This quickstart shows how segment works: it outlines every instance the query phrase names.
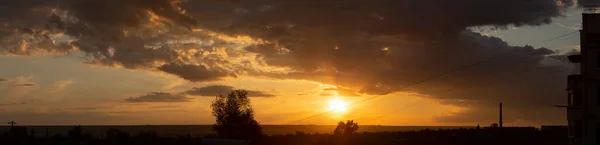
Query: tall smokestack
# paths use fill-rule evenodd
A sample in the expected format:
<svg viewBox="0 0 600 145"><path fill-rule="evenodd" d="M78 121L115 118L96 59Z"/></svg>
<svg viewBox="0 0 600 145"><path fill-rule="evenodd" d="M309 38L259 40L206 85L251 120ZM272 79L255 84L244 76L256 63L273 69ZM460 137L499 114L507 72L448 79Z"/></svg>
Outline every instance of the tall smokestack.
<svg viewBox="0 0 600 145"><path fill-rule="evenodd" d="M502 103L500 103L499 108L499 127L502 127L503 125L502 111L503 107L502 109Z"/></svg>

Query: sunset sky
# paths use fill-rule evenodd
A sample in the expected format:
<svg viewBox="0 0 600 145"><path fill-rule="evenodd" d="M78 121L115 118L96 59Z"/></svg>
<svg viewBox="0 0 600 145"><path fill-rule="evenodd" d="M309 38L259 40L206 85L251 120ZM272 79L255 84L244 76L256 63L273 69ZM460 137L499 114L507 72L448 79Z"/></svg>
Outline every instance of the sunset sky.
<svg viewBox="0 0 600 145"><path fill-rule="evenodd" d="M263 124L333 124L342 120L354 120L361 124L394 125L488 125L497 120L497 103L505 103L505 125L566 125L566 109L552 106L567 103L566 76L577 72L575 66L567 61L565 56L579 51L579 34L582 9L572 0L436 0L88 0L14 0L1 2L0 11L0 122L14 121L20 124L37 125L134 125L157 124L211 124L215 121L211 115L210 104L216 95L236 89L249 90L257 121ZM499 57L459 71L455 70L495 56ZM301 120L327 111L327 114Z"/></svg>

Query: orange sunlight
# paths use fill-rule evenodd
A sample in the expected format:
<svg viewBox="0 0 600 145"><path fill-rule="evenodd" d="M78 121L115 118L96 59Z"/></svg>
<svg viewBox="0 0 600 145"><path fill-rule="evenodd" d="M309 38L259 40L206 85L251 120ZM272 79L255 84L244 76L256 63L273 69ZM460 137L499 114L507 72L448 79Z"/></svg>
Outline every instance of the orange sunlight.
<svg viewBox="0 0 600 145"><path fill-rule="evenodd" d="M329 101L329 108L328 106L327 110L332 111L338 113L342 113L346 112L348 104L348 103L345 102L341 100L336 98L337 99L333 99Z"/></svg>

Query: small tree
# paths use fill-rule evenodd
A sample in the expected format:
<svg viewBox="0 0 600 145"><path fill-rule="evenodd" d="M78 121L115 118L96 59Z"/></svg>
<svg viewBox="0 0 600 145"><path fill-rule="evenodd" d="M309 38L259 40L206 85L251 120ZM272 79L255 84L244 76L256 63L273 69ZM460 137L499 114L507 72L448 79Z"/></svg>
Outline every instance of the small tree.
<svg viewBox="0 0 600 145"><path fill-rule="evenodd" d="M338 125L334 131L334 135L350 136L351 135L357 131L359 127L357 123L352 120L349 120L345 123L342 121L339 122Z"/></svg>
<svg viewBox="0 0 600 145"><path fill-rule="evenodd" d="M249 91L241 90L236 90L231 92L226 96L218 95L212 104L212 113L216 118L216 122L213 126L213 130L217 132L217 136L223 138L231 139L250 140L255 140L259 139L262 135L262 131L260 126L258 122L254 118L254 113L247 95Z"/></svg>
<svg viewBox="0 0 600 145"><path fill-rule="evenodd" d="M493 123L489 126L492 128L498 128L499 127L498 123Z"/></svg>

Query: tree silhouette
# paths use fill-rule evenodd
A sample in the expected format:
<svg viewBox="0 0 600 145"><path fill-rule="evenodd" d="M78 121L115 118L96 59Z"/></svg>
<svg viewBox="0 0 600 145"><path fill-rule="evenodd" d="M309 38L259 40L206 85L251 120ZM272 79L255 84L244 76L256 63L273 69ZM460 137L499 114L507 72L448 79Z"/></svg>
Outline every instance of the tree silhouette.
<svg viewBox="0 0 600 145"><path fill-rule="evenodd" d="M358 130L359 127L357 123L352 120L349 120L345 123L342 121L339 122L338 125L334 131L334 135L350 136L351 135Z"/></svg>
<svg viewBox="0 0 600 145"><path fill-rule="evenodd" d="M499 127L498 123L493 123L489 126L492 128L498 128Z"/></svg>
<svg viewBox="0 0 600 145"><path fill-rule="evenodd" d="M254 113L247 95L249 91L241 90L236 90L231 92L226 96L225 96L219 94L211 105L212 109L212 113L216 118L216 124L213 125L213 130L217 132L217 136L222 138L231 139L249 140L254 141L258 139L262 136L262 132L261 128L258 123L254 118Z"/></svg>
<svg viewBox="0 0 600 145"><path fill-rule="evenodd" d="M84 135L83 132L83 128L80 126L75 126L69 130L68 131L68 136L73 139L80 140L82 139Z"/></svg>

